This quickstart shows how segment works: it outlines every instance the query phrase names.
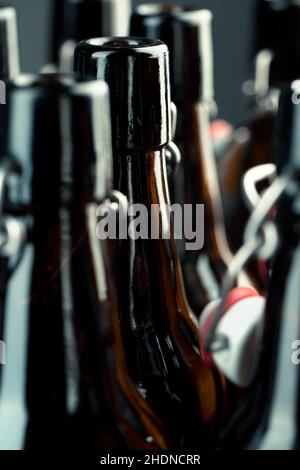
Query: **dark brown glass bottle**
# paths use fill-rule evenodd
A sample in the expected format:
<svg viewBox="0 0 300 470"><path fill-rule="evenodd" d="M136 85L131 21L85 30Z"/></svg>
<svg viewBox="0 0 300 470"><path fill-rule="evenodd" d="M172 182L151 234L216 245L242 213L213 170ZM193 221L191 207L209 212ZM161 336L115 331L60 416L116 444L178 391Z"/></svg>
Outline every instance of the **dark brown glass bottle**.
<svg viewBox="0 0 300 470"><path fill-rule="evenodd" d="M167 435L159 419L138 393L130 379L126 369L116 307L108 242L96 237L97 207L108 197L111 187L111 143L108 89L104 82L78 84L71 78L54 75L42 75L37 77L21 76L9 85L7 111L1 114L1 124L5 130L1 144L2 155L12 155L23 168L22 184L19 192L14 190L13 181L9 186L11 195L6 203L6 213L13 214L16 221L26 227L27 237L20 246L20 262L7 283L4 305L4 339L9 359L1 369L0 392L0 449L52 449L75 450L166 449L168 445ZM1 156L1 172L7 167L7 160Z"/></svg>
<svg viewBox="0 0 300 470"><path fill-rule="evenodd" d="M145 4L137 7L131 19L131 33L138 36L158 38L164 41L170 49L171 89L171 97L177 108L177 126L174 140L181 152L182 162L176 173L172 192L173 200L182 204L205 205L205 220L204 247L199 251L186 251L181 244L181 255L185 284L189 301L194 310L199 314L209 301L218 296L221 278L231 257L227 244L223 223L223 214L213 148L209 133L209 128L212 112L215 106L214 99L212 33L211 27L212 15L210 11L172 6Z"/></svg>
<svg viewBox="0 0 300 470"><path fill-rule="evenodd" d="M294 179L278 203L276 224L280 237L280 243L274 261L264 320L264 332L258 360L258 368L256 376L247 398L235 414L221 436L221 447L247 448L259 450L299 450L299 427L300 329L300 310L299 293L300 271L300 216L299 203L300 199L299 172L300 165L299 154L299 106L292 103L293 93L300 94L300 82L294 82L291 86L287 86L282 93L279 104L277 134L278 145L276 161L279 175L292 174Z"/></svg>
<svg viewBox="0 0 300 470"><path fill-rule="evenodd" d="M55 0L55 4L53 13L54 25L52 44L52 61L65 71L71 71L73 64L72 62L74 49L77 42L93 37L114 35L121 36L128 34L132 0L80 0L76 1L70 0Z"/></svg>
<svg viewBox="0 0 300 470"><path fill-rule="evenodd" d="M170 99L168 57L167 47L161 41L133 38L107 38L84 41L77 46L75 53L75 69L82 78L91 76L106 80L109 85L111 98L114 172L114 188L127 194L129 205L140 204L147 208L149 215L154 204L158 204L163 209L156 219L159 235L156 240L150 236L133 239L129 237L119 241L117 261L118 290L121 323L128 366L131 376L142 394L158 413L172 434L173 446L207 445L215 430L223 408L223 386L221 377L202 365L197 345L197 321L186 300L178 256L172 233L170 239L163 239L163 233L170 233L166 207L170 204L166 174L166 148L171 139Z"/></svg>
<svg viewBox="0 0 300 470"><path fill-rule="evenodd" d="M249 169L259 165L273 162L272 158L275 133L276 109L277 105L264 108L260 105L253 110L250 117L240 124L234 131L230 143L219 160L219 170L221 190L224 209L226 230L231 251L235 253L240 248L243 243L243 236L246 224L250 216L250 210L245 201L242 185L243 183L243 177ZM260 288L266 287L268 283L268 276L258 272L257 262L251 265L250 270Z"/></svg>
<svg viewBox="0 0 300 470"><path fill-rule="evenodd" d="M288 0L259 0L257 4L256 19L257 28L255 46L255 77L253 81L250 104L251 109L247 117L237 127L233 135L232 140L220 160L219 172L225 212L226 227L231 250L236 252L243 242L243 236L245 225L249 217L249 210L245 203L242 188L242 180L245 173L254 166L272 162L275 125L279 88L285 81L299 76L293 72L293 63L297 61L295 55L291 61L288 43L290 38L292 25L295 21ZM262 289L268 285L268 276L261 276L259 267L255 264L250 268ZM297 35L293 35L293 43L298 44ZM287 62L286 56L290 57Z"/></svg>

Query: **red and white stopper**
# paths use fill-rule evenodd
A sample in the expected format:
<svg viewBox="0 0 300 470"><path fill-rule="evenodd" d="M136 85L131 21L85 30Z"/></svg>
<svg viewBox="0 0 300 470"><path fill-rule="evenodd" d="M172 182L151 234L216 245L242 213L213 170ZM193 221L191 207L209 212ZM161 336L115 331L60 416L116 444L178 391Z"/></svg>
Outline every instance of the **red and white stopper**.
<svg viewBox="0 0 300 470"><path fill-rule="evenodd" d="M246 287L247 288L235 288L228 294L223 313L216 330L216 335L221 335L227 338L228 348L210 352L207 352L204 347L205 341L221 301L220 299L210 302L203 311L200 317L199 328L199 340L201 356L204 363L209 367L218 369L232 382L237 385L244 387L248 387L254 378L257 362L258 352L261 338L265 305L265 298L261 296L255 289Z"/></svg>

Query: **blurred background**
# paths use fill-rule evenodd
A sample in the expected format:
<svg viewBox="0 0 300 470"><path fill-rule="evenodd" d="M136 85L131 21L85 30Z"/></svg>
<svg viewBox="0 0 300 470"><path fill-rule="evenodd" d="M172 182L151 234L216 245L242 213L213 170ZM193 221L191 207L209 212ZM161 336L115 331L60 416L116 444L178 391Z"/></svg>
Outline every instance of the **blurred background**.
<svg viewBox="0 0 300 470"><path fill-rule="evenodd" d="M168 3L179 3L211 9L214 15L215 72L215 80L216 96L219 107L220 116L229 120L236 124L244 112L246 104L241 92L241 86L244 80L249 77L251 66L250 60L254 25L254 12L255 0L168 0ZM7 2L17 8L19 19L20 41L22 64L22 72L33 72L37 70L49 60L49 41L51 33L53 0L12 0ZM144 1L133 0L134 6ZM151 0L156 3L162 3L158 0Z"/></svg>

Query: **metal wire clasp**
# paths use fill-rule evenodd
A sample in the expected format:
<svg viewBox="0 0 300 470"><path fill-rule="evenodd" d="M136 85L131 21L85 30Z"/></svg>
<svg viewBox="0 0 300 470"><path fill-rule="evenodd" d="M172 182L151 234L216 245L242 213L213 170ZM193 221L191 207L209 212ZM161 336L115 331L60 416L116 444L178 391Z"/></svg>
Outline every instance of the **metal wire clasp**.
<svg viewBox="0 0 300 470"><path fill-rule="evenodd" d="M12 175L20 177L21 173L20 167L11 161L6 161L0 165L0 256L14 260L9 268L9 271L13 271L21 258L26 239L26 228L24 223L13 216L7 215L5 213L5 200L7 192L8 182L9 179Z"/></svg>
<svg viewBox="0 0 300 470"><path fill-rule="evenodd" d="M223 279L221 291L221 296L222 300L219 306L206 339L205 346L206 350L212 353L229 348L228 338L217 334L216 331L224 310L229 292L234 286L237 277L240 272L250 260L255 256L267 260L273 255L277 248L278 244L278 236L277 229L274 223L268 219L270 211L281 196L287 189L289 184L293 178L292 174L288 173L276 178L271 185L259 199L257 205L253 211L247 224L244 235L244 243L233 259Z"/></svg>
<svg viewBox="0 0 300 470"><path fill-rule="evenodd" d="M169 178L173 178L180 164L181 160L181 154L179 149L173 141L175 137L176 130L177 124L177 110L176 106L172 101L171 106L171 111L172 141L167 144L166 149L166 161L168 176Z"/></svg>

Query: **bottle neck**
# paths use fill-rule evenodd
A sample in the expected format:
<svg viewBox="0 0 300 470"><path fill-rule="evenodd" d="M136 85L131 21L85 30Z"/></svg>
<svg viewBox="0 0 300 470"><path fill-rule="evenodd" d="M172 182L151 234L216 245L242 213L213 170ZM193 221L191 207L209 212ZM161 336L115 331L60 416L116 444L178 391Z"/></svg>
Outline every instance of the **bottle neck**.
<svg viewBox="0 0 300 470"><path fill-rule="evenodd" d="M140 225L146 229L138 239L131 239L127 240L130 261L129 276L129 283L133 288L133 294L128 301L133 303L130 309L131 315L139 315L134 321L138 321L144 324L152 321L153 312L158 312L161 321L164 313L169 329L173 330L173 335L181 338L181 344L178 340L178 348L185 343L180 332L180 322L186 323L184 331L190 330L191 343L196 345L195 336L197 329L197 321L187 302L184 289L180 264L174 238L182 239L189 230L188 236L193 232L195 236L193 243L197 244L202 238L202 219L194 214L186 213L179 204L170 205L170 200L167 179L165 155L165 148L159 150L132 155L118 154L118 164L114 166L115 170L115 187L128 197L128 205L132 208L136 205L137 210L141 210L141 205L146 209L145 216L140 219ZM151 308L138 308L138 303L141 298L148 306L154 304ZM132 217L129 217L129 223L132 223ZM150 292L157 293L149 297ZM193 220L189 220L192 215ZM197 226L195 231L195 221Z"/></svg>
<svg viewBox="0 0 300 470"><path fill-rule="evenodd" d="M225 265L229 263L231 257L224 228L223 212L216 166L213 148L209 132L209 128L211 117L212 102L186 102L184 103L176 103L178 114L178 121L175 142L181 151L182 157L182 164L184 176L184 191L183 200L185 204L204 204L205 208L205 241L204 250L214 258L223 259Z"/></svg>
<svg viewBox="0 0 300 470"><path fill-rule="evenodd" d="M150 152L144 151L116 151L114 157L114 187L128 198L128 205L132 215L127 218L127 225L125 229L126 239L121 241L121 248L118 258L118 263L121 267L119 274L119 285L121 289L121 298L120 302L122 321L143 329L146 324L152 325L155 310L161 317L162 309L160 296L151 295L151 293L159 291L157 272L158 260L155 252L156 240L151 240L151 206L154 202L150 192L151 185L157 184L159 188L158 203L167 204L169 199L165 176L160 173L158 176L159 180L154 182L149 176L154 165L163 161L165 149ZM143 210L143 215L140 220L140 237L133 237L129 235L129 229L136 219L138 212L134 214L135 210Z"/></svg>

